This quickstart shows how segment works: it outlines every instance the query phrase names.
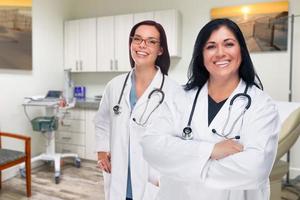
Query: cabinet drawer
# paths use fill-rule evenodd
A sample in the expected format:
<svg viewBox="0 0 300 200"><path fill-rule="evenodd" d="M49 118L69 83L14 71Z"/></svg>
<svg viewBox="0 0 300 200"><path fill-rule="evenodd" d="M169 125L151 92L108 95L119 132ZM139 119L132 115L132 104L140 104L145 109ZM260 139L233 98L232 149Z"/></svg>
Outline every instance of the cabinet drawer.
<svg viewBox="0 0 300 200"><path fill-rule="evenodd" d="M63 131L74 132L79 132L84 133L85 131L85 121L79 120L71 120L65 119L64 118L63 123L62 125L61 123L58 129L59 132Z"/></svg>
<svg viewBox="0 0 300 200"><path fill-rule="evenodd" d="M61 153L72 153L79 154L77 155L81 158L84 158L85 156L85 147L81 146L74 145L68 144L56 143L56 152Z"/></svg>
<svg viewBox="0 0 300 200"><path fill-rule="evenodd" d="M81 110L77 109L71 109L73 110L69 110L64 113L63 119L69 120L72 119L76 119L85 120L85 112Z"/></svg>
<svg viewBox="0 0 300 200"><path fill-rule="evenodd" d="M79 145L83 145L84 147L85 143L85 136L84 134L67 132L59 132L60 133L57 133L56 137L56 141L59 143L70 144Z"/></svg>

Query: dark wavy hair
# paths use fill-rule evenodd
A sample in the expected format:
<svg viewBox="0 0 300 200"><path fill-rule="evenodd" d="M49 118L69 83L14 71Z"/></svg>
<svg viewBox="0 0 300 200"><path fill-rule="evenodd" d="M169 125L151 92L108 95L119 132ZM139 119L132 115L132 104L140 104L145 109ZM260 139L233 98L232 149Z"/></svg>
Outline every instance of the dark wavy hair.
<svg viewBox="0 0 300 200"><path fill-rule="evenodd" d="M205 25L200 31L197 37L194 47L192 58L189 66L188 75L188 81L185 86L185 90L190 90L198 87L202 88L209 78L209 73L206 68L204 64L203 51L206 43L210 37L213 32L224 26L228 28L235 36L240 46L241 53L241 57L242 61L239 67L239 76L250 86L254 85L263 90L263 86L260 79L256 73L251 59L246 44L244 37L240 29L236 23L226 18L216 19L212 20Z"/></svg>
<svg viewBox="0 0 300 200"><path fill-rule="evenodd" d="M131 54L130 47L132 41L131 37L133 37L137 28L142 25L147 25L152 26L156 28L160 35L160 46L163 50L162 55L159 55L156 60L155 63L160 69L163 74L168 75L168 73L170 65L170 57L168 49L167 40L167 38L164 29L161 24L158 23L154 21L148 20L137 23L136 26L135 24L131 30L129 38L129 55L131 67L133 68L135 64Z"/></svg>

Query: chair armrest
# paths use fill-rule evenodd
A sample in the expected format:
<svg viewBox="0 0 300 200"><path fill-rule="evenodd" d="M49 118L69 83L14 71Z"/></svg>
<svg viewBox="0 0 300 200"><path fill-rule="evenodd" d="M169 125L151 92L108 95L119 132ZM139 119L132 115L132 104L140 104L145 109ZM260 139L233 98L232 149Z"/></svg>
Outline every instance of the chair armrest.
<svg viewBox="0 0 300 200"><path fill-rule="evenodd" d="M16 139L24 140L25 142L25 153L28 155L30 155L31 151L31 137L23 135L16 134L12 133L0 132L0 149L1 147L1 139L2 135L4 137L8 137Z"/></svg>
<svg viewBox="0 0 300 200"><path fill-rule="evenodd" d="M2 136L9 137L17 139L26 140L24 141L29 140L30 140L30 137L28 136L16 134L10 133L0 132L0 138Z"/></svg>

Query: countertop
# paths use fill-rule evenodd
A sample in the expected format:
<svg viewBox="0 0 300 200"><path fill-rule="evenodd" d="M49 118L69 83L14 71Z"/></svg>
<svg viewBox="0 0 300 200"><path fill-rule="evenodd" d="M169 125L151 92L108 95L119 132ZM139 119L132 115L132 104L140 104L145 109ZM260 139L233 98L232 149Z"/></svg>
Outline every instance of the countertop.
<svg viewBox="0 0 300 200"><path fill-rule="evenodd" d="M84 99L76 99L75 108L84 109L98 110L101 99L90 98L86 98Z"/></svg>

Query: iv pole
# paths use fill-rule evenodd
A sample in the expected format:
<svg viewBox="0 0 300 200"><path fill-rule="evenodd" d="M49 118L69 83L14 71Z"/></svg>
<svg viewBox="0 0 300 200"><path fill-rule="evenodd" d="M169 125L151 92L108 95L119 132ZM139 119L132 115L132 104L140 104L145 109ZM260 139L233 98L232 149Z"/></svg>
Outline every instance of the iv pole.
<svg viewBox="0 0 300 200"><path fill-rule="evenodd" d="M293 42L294 24L294 14L292 14L291 17L291 33L290 38L291 36L290 43L290 64L289 81L289 95L288 99L290 103L292 100L292 82L293 60ZM290 185L290 176L289 169L286 175L286 184L289 185ZM290 150L288 150L287 155L287 162L289 165L290 161Z"/></svg>
<svg viewBox="0 0 300 200"><path fill-rule="evenodd" d="M293 51L294 33L294 18L296 17L300 17L300 15L295 15L293 14L289 17L291 17L291 33L290 38L291 36L290 43L290 64L289 81L289 102L293 101L292 100L292 92L293 92L292 88L292 84L293 66ZM286 176L286 184L289 185L290 185L290 176L289 169ZM290 163L290 149L287 153L287 163Z"/></svg>

